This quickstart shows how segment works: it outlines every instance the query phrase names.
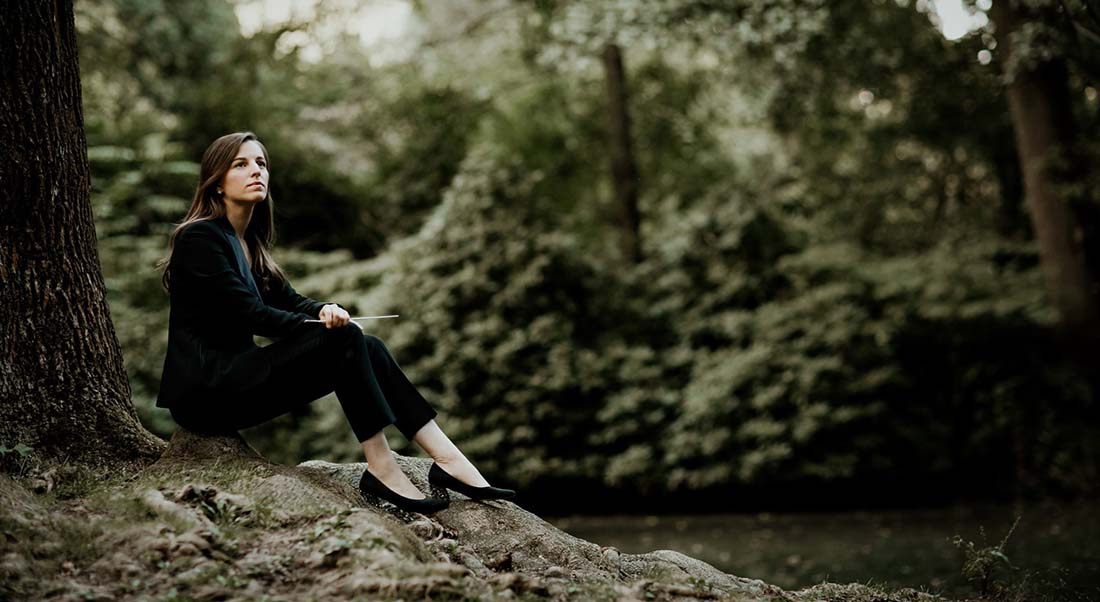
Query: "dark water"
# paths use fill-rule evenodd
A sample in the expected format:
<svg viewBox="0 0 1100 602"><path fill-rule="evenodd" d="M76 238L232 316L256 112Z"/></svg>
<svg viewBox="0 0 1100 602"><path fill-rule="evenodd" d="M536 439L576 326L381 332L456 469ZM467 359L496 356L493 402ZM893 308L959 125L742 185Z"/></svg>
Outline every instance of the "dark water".
<svg viewBox="0 0 1100 602"><path fill-rule="evenodd" d="M955 597L974 593L973 588L962 575L963 553L949 541L956 534L982 547L998 545L1018 515L1022 518L1003 550L1016 569L999 573L1000 577L1025 588L1046 593L1042 599L1100 600L1100 520L1095 503L1060 503L1018 507L985 504L936 509L831 513L777 513L639 516L578 516L550 518L552 524L582 538L632 554L668 548L702 559L731 574L759 579L793 590L826 580L842 583L858 582L893 587L907 587Z"/></svg>

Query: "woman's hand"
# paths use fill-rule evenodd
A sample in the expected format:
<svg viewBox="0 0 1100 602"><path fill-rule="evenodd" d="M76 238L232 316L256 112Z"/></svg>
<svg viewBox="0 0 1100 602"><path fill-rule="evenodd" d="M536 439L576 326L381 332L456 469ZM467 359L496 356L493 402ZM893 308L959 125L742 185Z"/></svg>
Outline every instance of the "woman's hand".
<svg viewBox="0 0 1100 602"><path fill-rule="evenodd" d="M319 313L319 318L325 323L325 328L329 329L344 326L350 321L350 314L345 310L334 304L327 304L322 307Z"/></svg>

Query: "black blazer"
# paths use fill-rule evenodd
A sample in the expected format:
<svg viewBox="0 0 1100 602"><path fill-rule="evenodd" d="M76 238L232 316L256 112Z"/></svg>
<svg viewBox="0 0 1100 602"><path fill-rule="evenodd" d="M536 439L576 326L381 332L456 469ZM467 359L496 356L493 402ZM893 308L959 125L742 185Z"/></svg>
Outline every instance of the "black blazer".
<svg viewBox="0 0 1100 602"><path fill-rule="evenodd" d="M274 339L290 336L303 328L323 328L322 324L304 323L307 318L318 318L320 310L325 304L300 295L286 282L263 295L258 288L229 220L225 216L191 223L177 236L170 262L170 307L168 344L156 407L171 407L197 387L243 390L265 380L272 370L270 364L253 339L254 334Z"/></svg>

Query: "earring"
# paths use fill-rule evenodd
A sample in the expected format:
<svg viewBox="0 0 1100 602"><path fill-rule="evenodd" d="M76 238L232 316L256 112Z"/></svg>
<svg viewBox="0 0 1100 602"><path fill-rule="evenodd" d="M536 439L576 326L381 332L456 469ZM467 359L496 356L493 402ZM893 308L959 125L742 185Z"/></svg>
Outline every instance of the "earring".
<svg viewBox="0 0 1100 602"><path fill-rule="evenodd" d="M217 189L217 194L219 195L223 194L223 190L220 188Z"/></svg>

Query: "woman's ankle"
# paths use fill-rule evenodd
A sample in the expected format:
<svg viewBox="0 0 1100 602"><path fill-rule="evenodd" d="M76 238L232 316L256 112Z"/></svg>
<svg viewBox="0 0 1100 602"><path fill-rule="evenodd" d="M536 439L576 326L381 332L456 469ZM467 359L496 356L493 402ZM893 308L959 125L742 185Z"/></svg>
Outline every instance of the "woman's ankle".
<svg viewBox="0 0 1100 602"><path fill-rule="evenodd" d="M441 454L433 457L434 462L442 466L460 466L469 463L469 461L461 452L456 450L456 452L452 453Z"/></svg>
<svg viewBox="0 0 1100 602"><path fill-rule="evenodd" d="M385 476L393 474L397 472L403 472L397 462L391 457L374 458L374 461L367 459L367 470L376 476Z"/></svg>

